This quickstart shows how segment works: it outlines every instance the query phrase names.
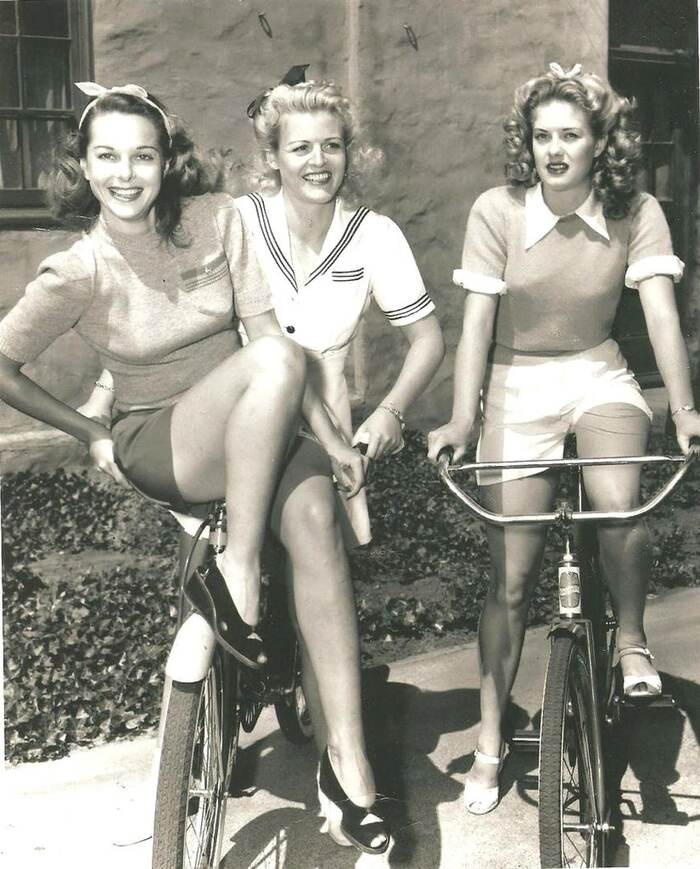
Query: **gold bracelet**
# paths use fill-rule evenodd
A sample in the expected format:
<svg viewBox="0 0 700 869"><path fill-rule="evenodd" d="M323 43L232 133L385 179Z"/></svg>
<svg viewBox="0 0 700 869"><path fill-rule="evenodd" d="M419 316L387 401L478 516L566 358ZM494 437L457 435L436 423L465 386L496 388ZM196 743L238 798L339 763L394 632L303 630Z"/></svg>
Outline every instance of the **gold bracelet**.
<svg viewBox="0 0 700 869"><path fill-rule="evenodd" d="M401 427L402 432L405 428L405 421L402 412L397 408L391 405L387 404L381 404L377 407L387 411L393 415L398 421Z"/></svg>
<svg viewBox="0 0 700 869"><path fill-rule="evenodd" d="M679 407L671 413L671 418L675 418L678 413L682 411L691 412L695 412L695 407L690 404L686 404Z"/></svg>

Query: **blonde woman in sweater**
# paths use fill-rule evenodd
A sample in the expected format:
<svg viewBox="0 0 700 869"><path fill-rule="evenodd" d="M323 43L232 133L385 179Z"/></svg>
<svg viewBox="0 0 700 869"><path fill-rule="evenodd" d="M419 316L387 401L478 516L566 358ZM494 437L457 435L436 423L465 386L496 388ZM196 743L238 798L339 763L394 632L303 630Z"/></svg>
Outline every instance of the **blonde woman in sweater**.
<svg viewBox="0 0 700 869"><path fill-rule="evenodd" d="M57 217L87 230L69 250L46 259L20 301L0 324L0 398L17 408L86 442L96 466L168 507L186 513L188 503L226 498L230 535L222 560L192 578L186 592L210 621L219 641L249 667L261 666L263 653L255 629L260 569L259 552L269 521L288 550L293 603L301 639L313 667L326 730L321 734L356 811L342 828L363 850L384 851L390 842L383 822L367 810L375 801L375 786L365 747L361 713L358 632L345 548L337 519L330 464L351 495L362 485L363 458L339 436L319 400L305 394L305 358L302 348L280 334L268 286L260 271L249 234L230 196L211 194L190 140L161 103L137 85L105 89L90 83L82 86L92 97L59 165L54 190ZM111 430L53 398L22 373L21 368L71 327L95 350L113 379L116 400ZM302 411L318 442L294 439ZM289 531L302 521L312 548ZM251 341L242 349L236 327L240 318Z"/></svg>
<svg viewBox="0 0 700 869"><path fill-rule="evenodd" d="M434 460L442 448L451 447L456 461L478 435L478 458L487 462L561 457L566 432L575 431L580 456L621 456L645 453L651 413L610 332L623 284L638 290L650 337L667 391L681 449L686 453L691 437L700 433L700 418L694 408L687 354L679 324L672 284L682 275L682 264L673 254L667 223L656 199L636 189L641 143L630 125L631 106L597 76L554 65L516 90L513 109L505 125L508 186L491 189L476 200L469 217L461 265L453 280L466 291L463 331L457 354L452 419L429 435L429 457ZM504 759L503 715L519 662L529 601L543 553L544 534L539 525L488 529L493 574L479 626L481 665L481 727L465 790L466 808L477 815L492 810L498 802L498 776ZM618 641L625 693L638 698L660 694L661 686L644 634L643 617L651 550L644 522L602 524L598 531L601 557L620 622ZM480 474L483 501L494 511L508 513L550 511L557 483L551 471L524 470ZM585 487L594 510L627 510L639 501L639 467L586 468Z"/></svg>

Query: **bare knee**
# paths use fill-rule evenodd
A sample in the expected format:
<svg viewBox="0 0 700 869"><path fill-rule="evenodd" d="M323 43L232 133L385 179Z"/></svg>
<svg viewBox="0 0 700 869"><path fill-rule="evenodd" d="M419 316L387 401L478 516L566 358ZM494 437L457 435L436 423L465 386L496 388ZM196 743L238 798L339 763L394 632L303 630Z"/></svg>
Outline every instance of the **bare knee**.
<svg viewBox="0 0 700 869"><path fill-rule="evenodd" d="M256 371L271 386L275 385L286 388L296 385L303 386L305 382L306 366L306 359L304 351L299 345L282 336L266 335L256 339L246 348L255 365Z"/></svg>
<svg viewBox="0 0 700 869"><path fill-rule="evenodd" d="M336 505L334 499L328 498L308 498L302 503L296 505L294 521L298 535L300 531L304 539L314 541L320 548L329 544L335 545L341 539L340 528L336 511Z"/></svg>
<svg viewBox="0 0 700 869"><path fill-rule="evenodd" d="M609 489L601 491L595 491L587 493L592 510L598 512L623 512L631 510L635 508L639 505L639 494L636 490L632 491L628 491L615 489Z"/></svg>
<svg viewBox="0 0 700 869"><path fill-rule="evenodd" d="M514 614L524 614L528 608L534 577L526 570L510 569L506 578L497 578L492 581L489 591L489 595L494 601Z"/></svg>

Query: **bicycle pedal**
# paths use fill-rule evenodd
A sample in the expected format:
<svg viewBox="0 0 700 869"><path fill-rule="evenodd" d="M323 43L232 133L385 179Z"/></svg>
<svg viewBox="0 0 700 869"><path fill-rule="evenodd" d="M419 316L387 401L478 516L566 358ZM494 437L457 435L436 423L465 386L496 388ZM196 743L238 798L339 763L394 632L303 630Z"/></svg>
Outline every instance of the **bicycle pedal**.
<svg viewBox="0 0 700 869"><path fill-rule="evenodd" d="M650 698L636 698L623 696L620 700L620 705L625 708L630 709L666 708L676 708L676 702L672 695L667 694L663 694L656 697Z"/></svg>
<svg viewBox="0 0 700 869"><path fill-rule="evenodd" d="M539 731L535 731L530 729L524 729L520 730L516 730L508 741L510 746L511 750L521 752L539 752L540 742L540 736Z"/></svg>

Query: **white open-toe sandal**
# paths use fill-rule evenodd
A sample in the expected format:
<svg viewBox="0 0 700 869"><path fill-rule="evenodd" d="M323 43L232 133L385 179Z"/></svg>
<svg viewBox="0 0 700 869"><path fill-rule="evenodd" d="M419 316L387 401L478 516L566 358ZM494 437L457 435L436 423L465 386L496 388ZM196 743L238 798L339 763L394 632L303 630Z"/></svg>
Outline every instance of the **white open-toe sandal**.
<svg viewBox="0 0 700 869"><path fill-rule="evenodd" d="M643 699L652 698L661 695L662 691L661 679L657 672L652 675L623 675L623 691L625 696L634 699ZM618 659L620 660L625 656L634 654L644 657L651 663L655 659L648 648L640 646L629 646L618 651Z"/></svg>
<svg viewBox="0 0 700 869"><path fill-rule="evenodd" d="M464 789L464 805L470 813L480 815L490 812L497 806L499 799L499 784L493 787L488 788L473 782L467 776ZM503 742L499 757L485 754L477 748L474 752L474 759L488 764L497 765L499 776L503 767L506 751L506 746Z"/></svg>

